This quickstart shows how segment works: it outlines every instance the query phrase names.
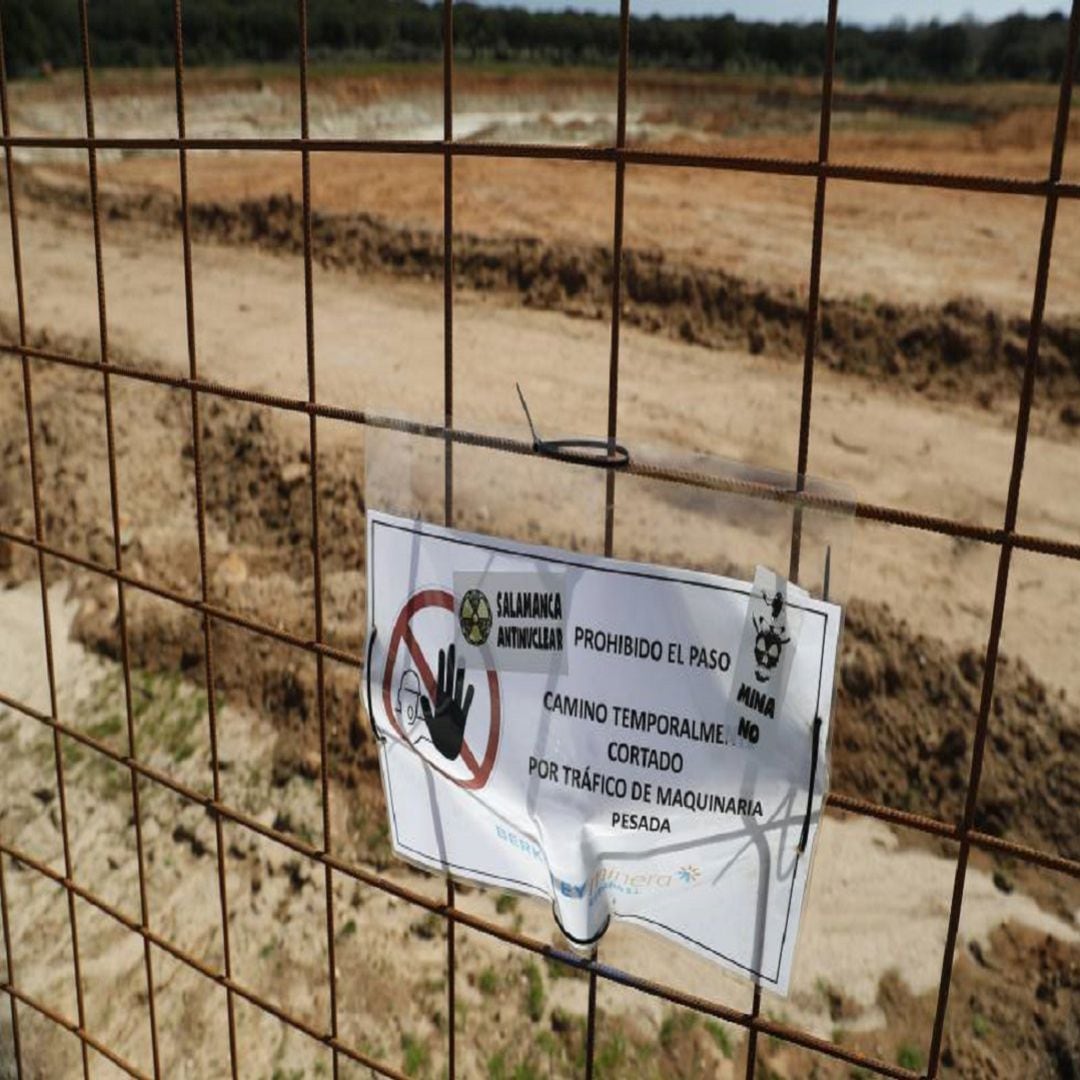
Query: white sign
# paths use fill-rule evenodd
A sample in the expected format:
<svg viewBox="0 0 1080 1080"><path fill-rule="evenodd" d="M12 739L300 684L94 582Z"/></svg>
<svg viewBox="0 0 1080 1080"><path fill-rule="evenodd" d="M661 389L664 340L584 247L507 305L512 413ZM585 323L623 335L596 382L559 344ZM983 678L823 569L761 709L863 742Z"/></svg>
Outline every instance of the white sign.
<svg viewBox="0 0 1080 1080"><path fill-rule="evenodd" d="M582 555L447 529L369 510L367 543L370 656L367 679L395 852L416 865L480 882L549 898L566 937L582 946L599 938L612 916L657 932L781 993L786 993L815 833L827 785L826 755L841 611L762 570L754 582Z"/></svg>

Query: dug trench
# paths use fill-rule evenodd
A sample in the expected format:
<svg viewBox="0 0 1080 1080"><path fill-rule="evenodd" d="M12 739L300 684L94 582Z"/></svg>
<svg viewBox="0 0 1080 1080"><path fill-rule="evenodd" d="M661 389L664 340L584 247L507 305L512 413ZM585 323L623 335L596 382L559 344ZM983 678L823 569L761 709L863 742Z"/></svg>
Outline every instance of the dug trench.
<svg viewBox="0 0 1080 1080"><path fill-rule="evenodd" d="M935 401L964 402L1013 418L1028 347L1029 319L1004 315L977 298L953 297L936 306L865 297L822 297L816 349L819 361L837 372L851 374ZM646 332L713 348L732 348L801 362L806 338L806 300L794 290L745 279L719 268L670 257L661 248L623 249L622 321ZM531 308L560 311L582 319L609 319L613 268L609 247L548 241L534 237L490 236L467 233L454 235L455 287L499 296ZM425 280L442 278L444 241L440 232L404 226L371 213L325 213L313 209L311 217L313 259L326 268ZM297 255L304 251L303 206L289 194L229 202L192 202L190 220L193 239ZM1044 319L1041 327L1033 431L1068 438L1080 428L1080 318L1063 316ZM180 225L180 202L170 193L107 191L100 196L101 211L109 220L135 223L172 236ZM85 215L89 207L85 185L30 171L20 174L19 190L50 213Z"/></svg>

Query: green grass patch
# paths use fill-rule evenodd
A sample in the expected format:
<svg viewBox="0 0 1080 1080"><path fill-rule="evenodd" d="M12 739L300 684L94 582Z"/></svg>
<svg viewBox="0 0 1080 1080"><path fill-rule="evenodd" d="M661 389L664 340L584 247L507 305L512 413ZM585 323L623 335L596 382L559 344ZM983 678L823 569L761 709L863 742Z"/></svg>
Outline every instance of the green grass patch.
<svg viewBox="0 0 1080 1080"><path fill-rule="evenodd" d="M487 1074L488 1080L541 1080L542 1074L530 1059L525 1060L514 1064L509 1061L505 1050L500 1050L491 1056L487 1062Z"/></svg>
<svg viewBox="0 0 1080 1080"><path fill-rule="evenodd" d="M544 956L544 967L550 980L563 978L568 979L586 980L588 976L584 970L567 963L562 962L549 956Z"/></svg>
<svg viewBox="0 0 1080 1080"><path fill-rule="evenodd" d="M62 753L64 766L66 770L72 770L86 759L87 751L83 745L65 736L62 741L63 746Z"/></svg>
<svg viewBox="0 0 1080 1080"><path fill-rule="evenodd" d="M902 1044L899 1048L897 1054L897 1064L904 1068L914 1071L921 1071L924 1065L924 1061L922 1051L918 1048L910 1044Z"/></svg>
<svg viewBox="0 0 1080 1080"><path fill-rule="evenodd" d="M726 1060L733 1057L734 1050L730 1035L724 1026L714 1019L709 1018L704 1021L704 1026L716 1045L721 1054Z"/></svg>
<svg viewBox="0 0 1080 1080"><path fill-rule="evenodd" d="M545 989L542 975L539 968L535 962L530 961L526 965L525 969L526 985L526 1009L530 1018L534 1023L539 1021L543 1015L545 1003Z"/></svg>
<svg viewBox="0 0 1080 1080"><path fill-rule="evenodd" d="M401 1040L401 1047L403 1055L402 1064L402 1071L410 1077L420 1075L421 1071L426 1069L430 1062L430 1054L427 1045L409 1033L403 1033Z"/></svg>
<svg viewBox="0 0 1080 1080"><path fill-rule="evenodd" d="M104 742L114 738L123 730L124 726L123 718L118 714L113 714L89 726L86 730L86 734L92 738Z"/></svg>
<svg viewBox="0 0 1080 1080"><path fill-rule="evenodd" d="M489 1058L487 1064L487 1073L489 1080L509 1080L508 1066L506 1062L505 1051L498 1051Z"/></svg>
<svg viewBox="0 0 1080 1080"><path fill-rule="evenodd" d="M659 1040L661 1047L665 1050L670 1050L674 1047L679 1036L688 1033L696 1026L698 1019L697 1013L687 1010L668 1011L662 1022L659 1034Z"/></svg>
<svg viewBox="0 0 1080 1080"><path fill-rule="evenodd" d="M596 1075L602 1078L615 1078L625 1075L624 1065L627 1059L627 1043L621 1032L616 1031L604 1039L596 1053L595 1064Z"/></svg>
<svg viewBox="0 0 1080 1080"><path fill-rule="evenodd" d="M197 734L207 715L206 691L187 681L177 672L162 673L136 669L131 674L131 705L138 755L149 760L166 758L179 765L196 754L198 746ZM100 741L115 739L125 729L124 704L126 691L120 670L111 670L98 680L90 694L79 706L78 715L85 733Z"/></svg>

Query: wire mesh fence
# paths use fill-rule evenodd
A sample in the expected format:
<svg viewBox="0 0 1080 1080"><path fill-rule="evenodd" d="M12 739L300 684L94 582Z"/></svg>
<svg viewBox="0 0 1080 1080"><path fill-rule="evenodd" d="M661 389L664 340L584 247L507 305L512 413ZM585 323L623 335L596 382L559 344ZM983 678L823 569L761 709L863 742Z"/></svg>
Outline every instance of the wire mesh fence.
<svg viewBox="0 0 1080 1080"><path fill-rule="evenodd" d="M614 143L606 146L473 143L454 140L454 4L443 3L442 138L425 141L313 138L309 130L307 1L299 0L299 138L191 138L187 133L181 0L174 0L176 136L166 137L100 137L96 134L94 80L86 0L78 3L86 135L75 137L16 135L11 130L7 74L0 66L0 95L19 340L0 342L0 355L21 368L33 503L33 535L2 527L0 537L36 555L49 687L47 711L0 694L0 704L40 724L51 737L63 860L62 871L0 838L0 896L11 1024L18 1074L23 1075L19 1016L32 1009L79 1039L83 1075L89 1074L92 1050L132 1077L146 1074L89 1032L79 940L80 914L88 904L141 942L154 1077L162 1075L155 976L165 955L225 992L232 1077L244 1073L244 1047L238 1043L236 1014L241 1002L266 1012L330 1050L335 1074L345 1058L391 1078L403 1073L341 1034L333 884L335 875L370 886L445 921L447 1070L451 1078L458 1072L456 927L472 930L585 973L588 981L584 1073L591 1078L596 1066L599 984L613 984L706 1014L747 1030L746 1077L756 1074L758 1037L764 1034L886 1077L939 1076L950 984L972 849L1011 856L1052 872L1080 879L1080 862L1054 851L1039 850L976 829L976 803L992 712L997 659L1013 552L1021 550L1080 560L1080 542L1022 533L1016 527L1058 205L1080 197L1080 184L1063 180L1063 163L1080 29L1080 3L1074 2L1067 30L1055 127L1045 179L953 174L829 160L838 3L828 0L817 156L806 161L636 149L627 140L628 73L631 57L629 0L622 0ZM590 161L610 165L614 208L611 245L613 267L622 267L626 170L676 167L812 178L815 182L796 475L807 473L818 337L827 185L834 180L991 193L1043 203L1043 218L1004 517L999 528L867 502L856 503L855 516L889 528L925 531L996 547L998 560L966 795L959 821L906 812L834 790L828 805L957 843L953 889L925 1073L881 1060L762 1015L760 988L747 1012L571 953L472 913L459 905L450 879L438 901L340 855L332 833L325 666L331 662L362 670L364 655L328 643L324 623L319 500L320 421L409 431L445 444L444 520L454 523L455 447L478 447L496 454L534 455L534 445L455 427L454 163L463 156ZM443 423L429 424L391 419L320 398L314 311L311 154L426 155L443 161ZM277 151L297 155L301 172L307 394L292 398L208 380L201 372L196 328L188 154L194 150ZM214 602L209 586L200 410L216 397L307 417L314 611L311 635L293 633ZM219 746L213 629L228 624L311 656L316 672L322 835L310 842L251 816L224 796ZM104 149L174 152L179 174L188 370L186 375L164 374L114 359L110 347L97 155ZM267 999L235 974L225 853L227 828L260 835L287 847L314 872L324 891L329 1025L321 1027ZM117 380L159 387L183 400L190 415L201 589L189 594L142 576L124 563L112 390ZM43 148L86 153L97 284L98 361L31 344L28 334L14 169L18 153ZM138 756L126 611L132 589L181 607L201 621L212 782L207 794ZM113 558L102 563L47 541L31 378L36 364L56 365L101 376L107 446ZM115 582L124 695L126 750L79 730L59 709L48 575L53 560ZM161 786L204 808L213 822L223 962L213 965L151 927L140 806L149 786ZM109 760L128 775L138 874L139 911L133 916L76 879L72 860L62 736ZM3 873L12 860L51 881L66 893L75 989L75 1015L65 1015L24 989L12 954L11 902ZM622 274L614 272L611 284L606 438L612 448L618 435ZM748 494L770 495L746 483L631 463L620 470L675 484L739 487ZM606 469L604 551L612 553L619 469L600 460L565 467ZM790 500L811 505L821 497L795 489ZM791 577L798 577L799 537L791 546Z"/></svg>

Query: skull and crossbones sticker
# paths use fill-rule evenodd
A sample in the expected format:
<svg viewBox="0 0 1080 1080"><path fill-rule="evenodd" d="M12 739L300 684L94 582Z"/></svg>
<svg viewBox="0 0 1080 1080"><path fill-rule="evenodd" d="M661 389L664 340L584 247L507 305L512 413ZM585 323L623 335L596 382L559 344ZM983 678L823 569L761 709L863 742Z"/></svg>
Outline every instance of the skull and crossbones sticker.
<svg viewBox="0 0 1080 1080"><path fill-rule="evenodd" d="M783 647L790 642L785 623L781 621L785 605L783 594L778 591L771 596L763 590L761 594L769 609L769 614L754 616L753 624L756 635L754 646L755 678L761 684L770 680L781 659Z"/></svg>

